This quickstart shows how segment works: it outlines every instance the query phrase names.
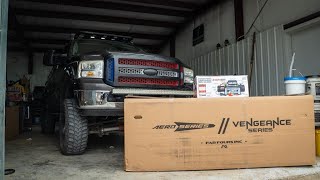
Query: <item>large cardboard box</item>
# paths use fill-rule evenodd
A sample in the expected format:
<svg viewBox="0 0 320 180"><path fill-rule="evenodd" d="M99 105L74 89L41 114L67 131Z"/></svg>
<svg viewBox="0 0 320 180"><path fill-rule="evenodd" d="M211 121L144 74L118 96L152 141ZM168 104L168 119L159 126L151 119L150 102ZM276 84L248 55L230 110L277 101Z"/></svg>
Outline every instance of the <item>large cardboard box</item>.
<svg viewBox="0 0 320 180"><path fill-rule="evenodd" d="M219 169L287 166L310 165L315 164L315 136L314 123L313 96L295 96L287 97L282 97L223 98L205 99L192 98L188 99L125 99L125 171L162 171L185 170L200 170Z"/></svg>
<svg viewBox="0 0 320 180"><path fill-rule="evenodd" d="M198 98L205 98L226 97L249 97L248 79L247 75L236 75L234 76L197 76L195 79L194 85L195 97Z"/></svg>

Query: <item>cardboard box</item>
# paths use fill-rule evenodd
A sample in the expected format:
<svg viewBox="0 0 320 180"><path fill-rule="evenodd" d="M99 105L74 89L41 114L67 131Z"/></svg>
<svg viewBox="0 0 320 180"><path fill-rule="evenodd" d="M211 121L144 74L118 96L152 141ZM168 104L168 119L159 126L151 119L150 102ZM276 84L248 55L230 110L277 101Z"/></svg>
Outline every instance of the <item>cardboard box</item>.
<svg viewBox="0 0 320 180"><path fill-rule="evenodd" d="M12 107L6 107L5 110L6 111L5 114L6 119L5 120L5 139L8 140L12 140L16 138L19 134L19 106L14 106Z"/></svg>
<svg viewBox="0 0 320 180"><path fill-rule="evenodd" d="M249 95L248 80L247 75L238 75L236 76L197 76L195 79L194 89L196 98L204 98L225 97L249 97Z"/></svg>
<svg viewBox="0 0 320 180"><path fill-rule="evenodd" d="M256 97L246 98L182 99L125 99L125 171L163 171L186 170L202 170L219 169L287 166L310 165L315 164L315 136L314 123L313 96L287 96L282 97Z"/></svg>

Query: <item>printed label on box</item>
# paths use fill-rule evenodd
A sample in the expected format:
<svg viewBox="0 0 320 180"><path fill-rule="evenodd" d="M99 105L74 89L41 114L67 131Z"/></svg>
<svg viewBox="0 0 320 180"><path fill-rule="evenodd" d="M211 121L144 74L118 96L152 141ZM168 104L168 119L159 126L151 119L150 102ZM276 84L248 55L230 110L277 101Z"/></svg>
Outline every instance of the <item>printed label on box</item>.
<svg viewBox="0 0 320 180"><path fill-rule="evenodd" d="M196 97L201 98L223 97L248 97L249 95L248 83L248 79L246 75L241 75L237 76L197 76L195 82L195 91Z"/></svg>

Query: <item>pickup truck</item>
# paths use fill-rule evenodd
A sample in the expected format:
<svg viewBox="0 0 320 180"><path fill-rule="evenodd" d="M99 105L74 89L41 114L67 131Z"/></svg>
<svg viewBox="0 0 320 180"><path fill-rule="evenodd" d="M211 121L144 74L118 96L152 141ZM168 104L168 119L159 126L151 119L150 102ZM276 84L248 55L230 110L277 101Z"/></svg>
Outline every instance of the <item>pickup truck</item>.
<svg viewBox="0 0 320 180"><path fill-rule="evenodd" d="M102 34L84 32L74 36L64 53L58 53L53 50L45 53L43 63L48 66L53 66L46 83L43 109L42 114L42 133L55 133L55 122L59 122L60 149L63 155L75 155L84 153L86 148L89 134L96 134L100 136L106 135L112 132L120 130L119 125L123 122L124 110L124 100L129 95L134 96L169 97L192 97L193 93L192 89L194 74L192 70L178 59L155 54L151 54L131 44L133 38Z"/></svg>

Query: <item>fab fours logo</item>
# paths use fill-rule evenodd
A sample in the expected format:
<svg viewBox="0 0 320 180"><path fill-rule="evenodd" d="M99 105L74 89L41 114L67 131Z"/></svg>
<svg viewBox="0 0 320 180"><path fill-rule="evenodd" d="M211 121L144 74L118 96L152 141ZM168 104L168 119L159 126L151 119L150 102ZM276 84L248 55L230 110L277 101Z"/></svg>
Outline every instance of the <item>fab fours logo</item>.
<svg viewBox="0 0 320 180"><path fill-rule="evenodd" d="M220 126L218 133L219 134L225 134L227 128L230 118L223 118L223 119Z"/></svg>
<svg viewBox="0 0 320 180"><path fill-rule="evenodd" d="M218 130L218 134L226 134L228 127L242 128L246 129L249 133L262 133L273 132L274 129L280 126L291 126L292 124L291 119L280 119L278 116L276 119L266 120L254 120L252 117L250 120L246 121L231 121L230 118L223 118L220 125ZM163 130L168 129L175 129L174 132L178 132L194 130L199 130L203 129L214 128L216 124L204 123L193 123L179 122L175 122L175 124L167 125L157 125L151 129Z"/></svg>

